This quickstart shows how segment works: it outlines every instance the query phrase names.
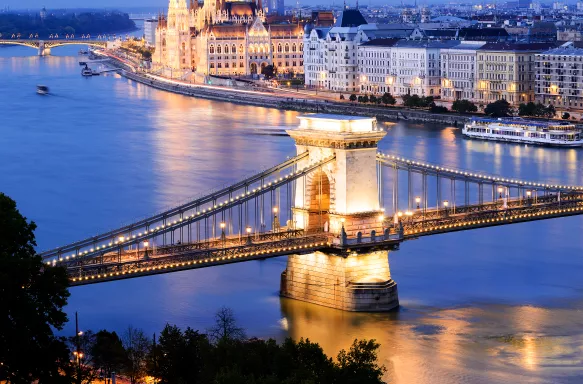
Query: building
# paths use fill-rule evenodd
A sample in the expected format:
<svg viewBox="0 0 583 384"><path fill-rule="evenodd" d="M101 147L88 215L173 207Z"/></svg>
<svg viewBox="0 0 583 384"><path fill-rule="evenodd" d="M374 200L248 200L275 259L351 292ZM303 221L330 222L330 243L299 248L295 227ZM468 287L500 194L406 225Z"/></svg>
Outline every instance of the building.
<svg viewBox="0 0 583 384"><path fill-rule="evenodd" d="M373 39L408 38L415 29L411 26L400 24L368 24L360 12L355 9L345 9L339 16L332 28L315 28L307 25L304 37L305 80L306 86L342 92L360 92L357 56L358 48L361 44Z"/></svg>
<svg viewBox="0 0 583 384"><path fill-rule="evenodd" d="M441 83L441 96L444 101L454 101L460 99L473 100L475 96L477 52L486 42L463 42L455 47L440 49L441 73L442 78Z"/></svg>
<svg viewBox="0 0 583 384"><path fill-rule="evenodd" d="M535 55L535 64L536 72L535 89L536 101L546 105L553 105L558 110L574 110L583 111L583 48L563 47L555 48Z"/></svg>
<svg viewBox="0 0 583 384"><path fill-rule="evenodd" d="M148 19L144 20L144 37L145 41L148 46L155 46L156 36L156 30L158 23L158 19Z"/></svg>
<svg viewBox="0 0 583 384"><path fill-rule="evenodd" d="M360 92L382 95L387 92L392 93L395 78L395 74L391 68L391 49L398 40L396 39L376 39L363 43L358 48L358 77L360 81Z"/></svg>
<svg viewBox="0 0 583 384"><path fill-rule="evenodd" d="M475 101L483 104L487 104L497 100L504 99L514 105L526 102L534 101L535 95L534 87L535 79L535 55L555 46L555 43L487 43L478 50L477 57L477 81L475 95Z"/></svg>
<svg viewBox="0 0 583 384"><path fill-rule="evenodd" d="M440 50L447 49L459 45L459 41L452 40L440 41L423 41L399 40L390 48L391 54L390 70L393 77L391 89L391 93L397 95L412 94L416 94L420 96L440 96L441 78ZM362 66L370 65L363 61Z"/></svg>
<svg viewBox="0 0 583 384"><path fill-rule="evenodd" d="M285 15L285 9L284 0L268 0L267 3L266 12L269 16L273 14L281 16Z"/></svg>
<svg viewBox="0 0 583 384"><path fill-rule="evenodd" d="M578 41L583 41L583 35L581 31L574 29L567 29L563 30L558 30L557 33L557 40L560 41L571 41L569 42Z"/></svg>
<svg viewBox="0 0 583 384"><path fill-rule="evenodd" d="M266 24L261 0L232 1L228 0L207 0L203 3L193 0L187 6L185 0L169 0L168 18L160 18L156 32L156 51L153 57L154 65L169 70L165 73L172 76L194 72L199 75L212 75L235 76L256 74L269 65L276 65L278 73L292 75L303 73L303 26L299 21L291 18L286 22Z"/></svg>

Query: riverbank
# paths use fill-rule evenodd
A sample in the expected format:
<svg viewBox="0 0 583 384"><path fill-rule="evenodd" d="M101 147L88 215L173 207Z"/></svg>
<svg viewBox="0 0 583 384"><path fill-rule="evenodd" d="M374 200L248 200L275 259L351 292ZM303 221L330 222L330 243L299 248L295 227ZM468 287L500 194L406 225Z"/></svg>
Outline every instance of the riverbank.
<svg viewBox="0 0 583 384"><path fill-rule="evenodd" d="M189 96L240 104L296 111L306 113L312 112L374 117L381 121L396 121L403 120L415 122L430 122L458 126L463 125L471 117L454 114L437 114L423 111L400 108L363 106L346 102L336 102L325 100L319 100L297 97L286 97L273 94L267 90L256 91L252 88L238 89L224 87L182 83L151 75L134 72L126 64L118 62L124 69L120 75L132 80L158 89Z"/></svg>

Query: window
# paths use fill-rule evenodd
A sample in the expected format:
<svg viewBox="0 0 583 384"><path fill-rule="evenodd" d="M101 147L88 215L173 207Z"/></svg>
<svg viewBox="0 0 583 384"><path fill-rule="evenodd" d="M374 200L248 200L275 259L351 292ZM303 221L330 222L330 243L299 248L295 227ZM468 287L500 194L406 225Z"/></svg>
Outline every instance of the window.
<svg viewBox="0 0 583 384"><path fill-rule="evenodd" d="M218 45L217 48L217 53L220 54L222 53L222 50L220 45Z"/></svg>
<svg viewBox="0 0 583 384"><path fill-rule="evenodd" d="M214 45L210 45L209 49L209 53L212 54L214 54L215 50L214 49Z"/></svg>

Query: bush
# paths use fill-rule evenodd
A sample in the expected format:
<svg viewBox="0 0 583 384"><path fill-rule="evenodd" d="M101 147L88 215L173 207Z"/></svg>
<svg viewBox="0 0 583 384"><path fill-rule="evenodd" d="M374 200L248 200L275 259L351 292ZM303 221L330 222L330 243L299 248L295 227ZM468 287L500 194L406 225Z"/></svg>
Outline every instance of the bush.
<svg viewBox="0 0 583 384"><path fill-rule="evenodd" d="M453 102L451 110L460 113L470 113L477 112L478 109L476 105L470 101L465 99L463 100L457 100Z"/></svg>
<svg viewBox="0 0 583 384"><path fill-rule="evenodd" d="M433 103L430 108L430 112L435 113L447 113L448 111L447 107L443 106L438 106Z"/></svg>
<svg viewBox="0 0 583 384"><path fill-rule="evenodd" d="M519 116L526 116L545 117L552 118L556 113L555 109L551 104L547 107L540 103L529 102L525 104L523 103L519 105L518 112Z"/></svg>
<svg viewBox="0 0 583 384"><path fill-rule="evenodd" d="M357 96L355 94L351 94L349 97L349 99L351 102L355 102L357 100Z"/></svg>
<svg viewBox="0 0 583 384"><path fill-rule="evenodd" d="M396 103L396 99L389 93L384 93L381 98L382 103L386 105L395 105Z"/></svg>
<svg viewBox="0 0 583 384"><path fill-rule="evenodd" d="M424 108L431 107L431 102L432 104L434 100L433 96L423 97L421 97L415 94L411 95L403 95L402 97L404 106L414 108Z"/></svg>
<svg viewBox="0 0 583 384"><path fill-rule="evenodd" d="M568 112L564 112L562 116L563 117L561 118L566 120L570 118L570 114Z"/></svg>

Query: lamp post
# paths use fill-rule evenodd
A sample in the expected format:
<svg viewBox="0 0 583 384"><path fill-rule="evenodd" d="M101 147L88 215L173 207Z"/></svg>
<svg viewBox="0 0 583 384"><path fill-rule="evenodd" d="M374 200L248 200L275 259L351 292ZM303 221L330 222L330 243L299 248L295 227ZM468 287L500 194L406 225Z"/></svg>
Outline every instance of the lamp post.
<svg viewBox="0 0 583 384"><path fill-rule="evenodd" d="M527 205L531 205L531 200L532 192L529 190L527 190L526 193L527 201Z"/></svg>
<svg viewBox="0 0 583 384"><path fill-rule="evenodd" d="M498 187L499 199L503 199L502 198L503 187Z"/></svg>
<svg viewBox="0 0 583 384"><path fill-rule="evenodd" d="M147 255L148 250L149 242L150 241L146 240L143 242L144 250L144 259L147 259L148 257L148 253Z"/></svg>
<svg viewBox="0 0 583 384"><path fill-rule="evenodd" d="M448 214L449 201L448 200L444 200L443 202L444 210L444 215L447 216Z"/></svg>
<svg viewBox="0 0 583 384"><path fill-rule="evenodd" d="M252 244L251 233L252 229L251 226L247 226L246 228L247 238L247 244Z"/></svg>
<svg viewBox="0 0 583 384"><path fill-rule="evenodd" d="M273 232L279 232L280 226L280 224L278 216L278 207L273 207L273 216L274 214L273 221Z"/></svg>
<svg viewBox="0 0 583 384"><path fill-rule="evenodd" d="M222 246L224 250L225 247L226 239L225 230L226 224L223 220L221 223L220 221L221 234L220 238L222 242Z"/></svg>
<svg viewBox="0 0 583 384"><path fill-rule="evenodd" d="M408 222L410 223L412 222L412 218L413 212L409 210L408 209L405 213L406 217L408 218Z"/></svg>
<svg viewBox="0 0 583 384"><path fill-rule="evenodd" d="M83 332L79 330L78 319L78 314L79 313L75 312L75 319L76 333L75 337L76 345L76 349L74 353L76 358L77 366L76 384L81 384L82 380L81 379L81 360L83 356L83 352L81 350L80 341L80 337L83 333Z"/></svg>
<svg viewBox="0 0 583 384"><path fill-rule="evenodd" d="M416 198L415 196L416 207L419 211L420 208L420 205L421 199L418 195Z"/></svg>

